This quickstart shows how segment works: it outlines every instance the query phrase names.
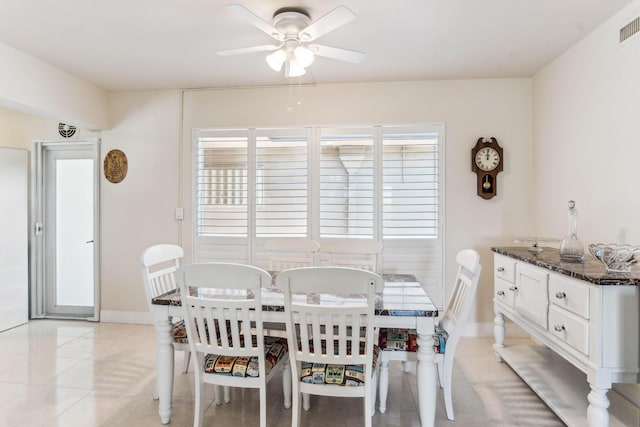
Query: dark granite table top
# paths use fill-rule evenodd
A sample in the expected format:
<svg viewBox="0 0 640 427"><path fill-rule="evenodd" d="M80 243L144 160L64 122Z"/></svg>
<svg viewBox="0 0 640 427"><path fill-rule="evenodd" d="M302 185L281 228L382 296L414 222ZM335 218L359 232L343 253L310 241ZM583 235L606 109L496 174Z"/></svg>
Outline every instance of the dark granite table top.
<svg viewBox="0 0 640 427"><path fill-rule="evenodd" d="M596 259L588 253L585 253L585 258L583 262L568 262L560 259L559 248L543 247L541 253L534 253L530 251L528 247L491 247L493 252L503 255L571 277L597 285L640 285L640 267L634 266L631 271L626 273L616 272L608 272L600 261Z"/></svg>

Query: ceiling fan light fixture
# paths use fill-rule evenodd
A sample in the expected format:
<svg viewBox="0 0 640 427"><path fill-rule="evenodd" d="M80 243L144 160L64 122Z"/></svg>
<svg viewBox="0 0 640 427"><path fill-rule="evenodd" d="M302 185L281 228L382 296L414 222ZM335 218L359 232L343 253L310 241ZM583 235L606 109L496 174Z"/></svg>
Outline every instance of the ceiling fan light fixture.
<svg viewBox="0 0 640 427"><path fill-rule="evenodd" d="M266 57L266 60L269 66L275 71L279 72L282 68L284 64L287 59L287 52L283 49L279 49L274 52Z"/></svg>
<svg viewBox="0 0 640 427"><path fill-rule="evenodd" d="M289 78L294 77L298 77L304 75L306 72L305 68L301 66L299 62L295 58L291 58L285 62L285 77Z"/></svg>
<svg viewBox="0 0 640 427"><path fill-rule="evenodd" d="M294 48L294 54L295 58L300 65L300 66L305 68L309 66L313 63L314 59L314 53L309 49L301 45Z"/></svg>

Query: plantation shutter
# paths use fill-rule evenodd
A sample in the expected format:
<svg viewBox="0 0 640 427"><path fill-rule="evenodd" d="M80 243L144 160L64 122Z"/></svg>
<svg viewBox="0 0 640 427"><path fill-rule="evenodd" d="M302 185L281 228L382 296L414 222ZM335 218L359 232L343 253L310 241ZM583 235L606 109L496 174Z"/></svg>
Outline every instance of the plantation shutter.
<svg viewBox="0 0 640 427"><path fill-rule="evenodd" d="M220 236L246 236L248 229L248 210L247 206L248 188L247 151L248 147L248 140L246 136L218 136L208 135L204 131L198 139L196 181L197 215L197 232L199 236L215 235Z"/></svg>
<svg viewBox="0 0 640 427"><path fill-rule="evenodd" d="M438 237L439 227L439 172L438 135L434 133L407 133L397 134L385 132L383 136L383 189L382 193L383 201L383 234L384 238L403 237L419 237L434 238Z"/></svg>
<svg viewBox="0 0 640 427"><path fill-rule="evenodd" d="M373 129L333 129L325 128L321 130L320 143L320 213L320 237L374 237L374 142Z"/></svg>
<svg viewBox="0 0 640 427"><path fill-rule="evenodd" d="M256 237L290 236L304 237L308 236L308 139L306 130L259 130L256 139Z"/></svg>

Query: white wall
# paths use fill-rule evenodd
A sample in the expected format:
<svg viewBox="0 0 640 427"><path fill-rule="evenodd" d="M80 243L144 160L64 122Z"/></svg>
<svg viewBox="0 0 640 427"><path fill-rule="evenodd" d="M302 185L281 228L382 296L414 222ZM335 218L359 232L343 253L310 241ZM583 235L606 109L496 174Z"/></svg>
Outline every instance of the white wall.
<svg viewBox="0 0 640 427"><path fill-rule="evenodd" d="M621 45L618 41L618 29L640 15L640 1L635 1L583 40L536 75L533 81L533 110L534 168L533 173L535 177L534 202L537 235L562 238L567 232L567 200L574 199L578 209L578 236L585 245L595 242L621 242L640 244L640 200L638 196L640 145L640 33Z"/></svg>
<svg viewBox="0 0 640 427"><path fill-rule="evenodd" d="M75 125L81 128L95 130L103 129L108 127L108 93L95 85L82 80L50 65L6 45L0 43L0 106Z"/></svg>
<svg viewBox="0 0 640 427"><path fill-rule="evenodd" d="M184 94L184 123L182 133L182 173L178 176L178 144L180 140L180 112L181 98L179 92L131 93L113 94L111 101L112 129L103 133L103 152L119 147L129 156L129 176L120 184L103 183L103 216L102 303L108 319L119 317L118 311L138 312L146 310L140 279L140 254L147 245L164 241L183 244L189 261L191 249L191 130L196 127L368 124L443 122L446 126L446 228L447 283L453 279L455 252L468 246L479 251L485 267L480 286L477 310L472 322L482 322L486 334L491 333L492 311L491 245L507 244L513 235L529 234L532 226L532 207L530 203L531 105L531 81L527 79L349 84L301 87L301 105L296 105L298 87L281 87L242 89L190 91ZM471 171L471 150L478 137L495 136L505 150L505 171L498 176L498 197L487 201L476 196L476 176ZM182 200L186 218L182 225L174 219L174 210Z"/></svg>

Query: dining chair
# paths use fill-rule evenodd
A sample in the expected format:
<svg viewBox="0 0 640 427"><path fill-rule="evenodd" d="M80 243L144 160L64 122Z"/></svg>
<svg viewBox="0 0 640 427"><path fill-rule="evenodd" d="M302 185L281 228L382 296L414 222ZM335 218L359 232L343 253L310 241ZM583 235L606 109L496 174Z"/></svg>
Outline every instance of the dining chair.
<svg viewBox="0 0 640 427"><path fill-rule="evenodd" d="M323 240L320 254L321 260L321 265L343 266L368 270L376 273L380 273L382 269L380 259L383 248L381 244L370 239L350 238L337 238L331 239Z"/></svg>
<svg viewBox="0 0 640 427"><path fill-rule="evenodd" d="M312 266L315 265L315 257L321 247L316 241L308 238L298 237L280 237L267 240L263 246L263 248L267 255L268 261L268 270L276 272L291 268Z"/></svg>
<svg viewBox="0 0 640 427"><path fill-rule="evenodd" d="M281 237L267 240L263 246L268 258L268 270L276 273L290 268L314 266L316 263L316 255L320 249L319 243L312 239L301 237ZM284 324L272 322L265 322L264 326L268 334L273 335L281 334L283 337L285 334Z"/></svg>
<svg viewBox="0 0 640 427"><path fill-rule="evenodd" d="M182 247L171 244L159 244L148 247L142 254L142 273L146 299L149 307L149 311L152 312L152 299L162 294L172 291L176 289L175 272L179 267L184 254ZM175 350L184 352L183 373L187 373L190 361L190 349L187 341L186 330L183 319L172 319L172 335L174 338L173 346ZM154 399L158 398L156 389L154 393Z"/></svg>
<svg viewBox="0 0 640 427"><path fill-rule="evenodd" d="M363 397L364 425L371 427L376 392L378 347L375 343L374 334L375 289L383 286L383 279L373 272L343 267L307 267L291 269L280 272L276 278L276 285L284 294L285 319L289 348L289 355L292 374L292 426L296 427L300 425L302 397L312 395L343 397Z"/></svg>
<svg viewBox="0 0 640 427"><path fill-rule="evenodd" d="M266 407L267 384L280 371L283 375L284 407L290 406L291 386L291 372L288 366L287 343L285 338L264 336L262 321L262 306L261 289L271 285L272 278L265 270L249 265L214 262L188 265L177 269L176 279L180 288L189 344L198 364L193 368L195 379L194 427L201 427L206 406L203 401L205 384L215 384L218 390L222 386L259 389L260 402L260 427L267 427Z"/></svg>
<svg viewBox="0 0 640 427"><path fill-rule="evenodd" d="M444 310L435 327L434 334L434 348L440 386L443 390L446 411L448 420L454 420L451 385L454 357L457 345L462 333L463 327L469 316L475 297L481 270L479 255L476 251L468 249L458 252L456 259L458 268L452 293ZM386 412L386 400L388 392L388 362L392 360L406 361L415 358L416 347L416 330L380 328L379 335L379 343L381 350L380 358L381 362L380 375L379 408L381 413Z"/></svg>

